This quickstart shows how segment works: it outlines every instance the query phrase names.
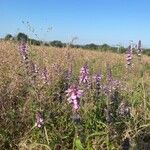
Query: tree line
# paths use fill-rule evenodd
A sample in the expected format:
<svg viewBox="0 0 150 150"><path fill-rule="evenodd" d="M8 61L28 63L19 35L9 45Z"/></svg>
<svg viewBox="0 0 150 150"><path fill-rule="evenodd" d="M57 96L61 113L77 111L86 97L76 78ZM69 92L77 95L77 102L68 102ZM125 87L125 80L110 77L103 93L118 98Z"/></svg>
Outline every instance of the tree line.
<svg viewBox="0 0 150 150"><path fill-rule="evenodd" d="M16 35L17 36L12 36L11 34L7 34L4 38L4 40L12 40L16 41L25 40L23 41L28 42L32 45L40 46L42 45L56 47L60 48L67 47L69 44L69 47L74 48L79 48L92 50L103 51L110 51L120 53L124 53L126 52L126 48L122 46L119 46L119 45L115 47L113 46L111 46L107 44L98 45L93 43L83 45L79 44L75 44L71 43L70 44L61 42L62 41L56 40L48 42L46 42L30 38L25 33L21 33L21 32ZM150 55L150 49L144 49L143 53L148 55L149 57Z"/></svg>

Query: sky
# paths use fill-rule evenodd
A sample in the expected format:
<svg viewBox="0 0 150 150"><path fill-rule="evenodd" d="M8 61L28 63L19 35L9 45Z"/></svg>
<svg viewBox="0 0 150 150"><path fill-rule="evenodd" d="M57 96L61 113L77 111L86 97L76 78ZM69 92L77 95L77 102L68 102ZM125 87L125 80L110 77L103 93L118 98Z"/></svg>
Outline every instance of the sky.
<svg viewBox="0 0 150 150"><path fill-rule="evenodd" d="M64 42L68 42L72 40L75 37L79 38L74 42L81 44L91 43L100 44L107 43L111 45L121 44L122 45L128 45L130 40L136 42L140 39L145 47L150 47L150 1L148 0L0 0L0 37L4 37L8 33L15 35L19 32L23 32L29 35L29 37L38 39L46 41L59 40Z"/></svg>

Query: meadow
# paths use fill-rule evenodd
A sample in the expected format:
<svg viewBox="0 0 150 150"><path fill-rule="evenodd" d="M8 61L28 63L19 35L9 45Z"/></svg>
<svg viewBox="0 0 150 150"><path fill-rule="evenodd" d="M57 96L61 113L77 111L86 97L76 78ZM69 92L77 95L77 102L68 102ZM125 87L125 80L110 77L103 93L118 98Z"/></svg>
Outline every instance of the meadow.
<svg viewBox="0 0 150 150"><path fill-rule="evenodd" d="M145 55L138 56L135 52L132 55L132 63L126 67L126 63L125 54L120 54L108 52L102 52L71 48L68 46L64 48L59 48L43 46L35 46L28 44L10 41L0 41L0 149L13 150L17 149L22 150L130 150L150 150L150 57Z"/></svg>

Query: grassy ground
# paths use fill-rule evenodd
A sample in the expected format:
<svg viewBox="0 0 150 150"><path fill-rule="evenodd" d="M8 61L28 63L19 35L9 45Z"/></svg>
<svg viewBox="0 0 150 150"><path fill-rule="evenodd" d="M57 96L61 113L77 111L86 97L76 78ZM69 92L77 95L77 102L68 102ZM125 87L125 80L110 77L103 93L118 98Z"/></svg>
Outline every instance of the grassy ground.
<svg viewBox="0 0 150 150"><path fill-rule="evenodd" d="M138 56L134 55L133 58L133 66L129 68L125 68L125 63L124 54L118 54L107 52L100 52L78 49L62 48L62 49L51 47L39 46L37 47L28 45L28 64L24 63L18 49L18 44L10 41L1 41L0 44L0 118L0 149L17 149L26 150L31 149L35 150L39 149L44 150L44 149L67 150L75 149L80 150L84 149L93 150L113 150L122 149L130 143L130 148L141 150L150 148L150 98L150 57L146 56L142 56L142 61L139 61ZM76 84L79 89L83 90L83 94L80 100L80 108L75 112L72 107L67 101L67 97L65 92L71 84ZM107 83L107 79L108 63L111 68L113 79L120 81L120 86L113 91L109 96L103 92L103 88ZM80 68L86 64L87 63L89 70L88 78L91 83L89 88L87 88L83 85L79 84L79 78ZM100 94L96 96L96 90L94 81L92 81L92 75L100 71L102 78L100 84L101 85ZM39 112L43 119L44 123L41 128L35 127L35 114ZM117 113L122 102L126 104L126 108L130 110L129 114L122 116ZM105 112L110 106L111 108L112 122L107 121ZM42 75L44 68L46 68L48 80L44 83ZM32 64L36 64L38 72L32 72ZM71 70L70 77L66 79L65 72ZM72 116L79 114L80 119L72 119ZM112 104L108 104L110 100L113 100Z"/></svg>

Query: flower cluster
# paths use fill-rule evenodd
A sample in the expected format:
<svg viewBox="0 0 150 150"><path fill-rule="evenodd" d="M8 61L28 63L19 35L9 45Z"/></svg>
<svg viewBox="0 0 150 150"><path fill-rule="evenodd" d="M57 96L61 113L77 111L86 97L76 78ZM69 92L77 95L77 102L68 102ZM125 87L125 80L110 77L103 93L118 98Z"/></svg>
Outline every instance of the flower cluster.
<svg viewBox="0 0 150 150"><path fill-rule="evenodd" d="M26 42L22 41L21 42L19 46L19 50L21 55L23 59L23 61L24 61L28 59L27 48Z"/></svg>
<svg viewBox="0 0 150 150"><path fill-rule="evenodd" d="M89 74L88 70L88 66L86 65L84 65L80 70L79 82L80 84L85 83L87 84L88 82L88 74Z"/></svg>
<svg viewBox="0 0 150 150"><path fill-rule="evenodd" d="M100 74L97 74L93 76L94 83L96 84L96 97L99 95L101 86L100 87L100 82L102 78Z"/></svg>
<svg viewBox="0 0 150 150"><path fill-rule="evenodd" d="M38 112L37 112L35 117L36 121L35 122L35 126L39 128L44 124L43 119L40 113Z"/></svg>
<svg viewBox="0 0 150 150"><path fill-rule="evenodd" d="M45 69L43 69L41 74L42 76L43 82L44 84L48 82L48 72L46 67L43 68Z"/></svg>
<svg viewBox="0 0 150 150"><path fill-rule="evenodd" d="M118 114L121 116L125 117L130 115L130 108L123 102L121 102L118 108Z"/></svg>
<svg viewBox="0 0 150 150"><path fill-rule="evenodd" d="M38 67L33 61L29 61L29 66L30 64L29 68L30 66L30 72L32 75L36 75L38 72Z"/></svg>
<svg viewBox="0 0 150 150"><path fill-rule="evenodd" d="M100 74L97 74L93 76L94 81L95 79L96 84L98 84L102 78Z"/></svg>
<svg viewBox="0 0 150 150"><path fill-rule="evenodd" d="M126 53L125 57L126 57L127 64L126 65L127 67L132 65L132 50L131 45L130 45L127 50Z"/></svg>
<svg viewBox="0 0 150 150"><path fill-rule="evenodd" d="M114 90L115 91L118 87L119 89L120 84L118 80L113 80L112 76L112 72L110 67L109 66L108 64L107 67L107 74L105 75L107 75L106 79L106 83L103 87L103 90L104 92L107 96L112 94Z"/></svg>
<svg viewBox="0 0 150 150"><path fill-rule="evenodd" d="M68 99L67 98L68 102L72 104L74 110L77 110L79 107L79 101L82 95L83 91L78 89L79 88L75 85L71 85L73 86L70 86L68 90L66 90L67 95L65 95L69 98Z"/></svg>

